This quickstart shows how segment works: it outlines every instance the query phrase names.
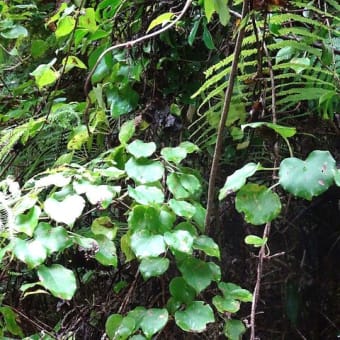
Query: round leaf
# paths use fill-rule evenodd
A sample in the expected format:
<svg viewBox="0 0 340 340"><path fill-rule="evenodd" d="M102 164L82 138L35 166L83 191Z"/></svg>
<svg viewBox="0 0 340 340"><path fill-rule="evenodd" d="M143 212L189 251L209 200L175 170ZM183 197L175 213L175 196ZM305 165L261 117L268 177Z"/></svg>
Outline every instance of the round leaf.
<svg viewBox="0 0 340 340"><path fill-rule="evenodd" d="M163 203L164 199L164 194L161 189L155 186L149 186L141 185L134 188L128 185L128 190L129 196L135 200L138 203L147 205L148 204L158 204Z"/></svg>
<svg viewBox="0 0 340 340"><path fill-rule="evenodd" d="M227 320L224 327L223 332L226 337L231 340L237 340L241 339L241 336L246 332L246 328L242 321L240 320L230 319L228 320Z"/></svg>
<svg viewBox="0 0 340 340"><path fill-rule="evenodd" d="M209 305L205 305L203 301L192 301L187 307L184 311L177 311L175 314L175 320L177 325L183 330L189 332L203 332L206 328L207 324L215 321L213 311Z"/></svg>
<svg viewBox="0 0 340 340"><path fill-rule="evenodd" d="M176 199L182 199L189 198L193 196L201 190L201 185L199 179L193 175L181 173L171 173L167 178L167 184L169 191L173 194Z"/></svg>
<svg viewBox="0 0 340 340"><path fill-rule="evenodd" d="M116 251L116 247L113 241L112 241L105 236L103 235L95 235L94 238L97 241L99 248L95 255L95 259L100 263L105 266L117 266L118 259L117 258Z"/></svg>
<svg viewBox="0 0 340 340"><path fill-rule="evenodd" d="M305 161L299 159L294 157L284 159L280 165L279 175L280 179L279 182L285 190L294 195L309 200L311 200L313 196L318 196L324 192L333 184L334 178L334 171L336 171L336 163L329 151L324 151L316 150L311 152Z"/></svg>
<svg viewBox="0 0 340 340"><path fill-rule="evenodd" d="M176 215L188 218L192 218L196 211L196 208L191 204L185 201L178 200L174 199L170 199L169 201L169 205Z"/></svg>
<svg viewBox="0 0 340 340"><path fill-rule="evenodd" d="M70 300L73 296L76 290L76 280L73 272L59 264L54 264L48 267L41 265L37 271L38 276L40 281L43 286L47 289L56 297L67 300Z"/></svg>
<svg viewBox="0 0 340 340"><path fill-rule="evenodd" d="M150 257L156 257L166 251L164 240L162 235L151 235L146 231L135 232L131 237L131 247L137 257L141 258Z"/></svg>
<svg viewBox="0 0 340 340"><path fill-rule="evenodd" d="M160 258L158 257L154 258L143 258L139 266L139 269L142 275L145 280L149 279L151 277L159 276L161 275L168 269L170 261L166 258Z"/></svg>
<svg viewBox="0 0 340 340"><path fill-rule="evenodd" d="M254 225L260 225L271 221L276 218L279 214L281 210L281 203L278 195L270 190L264 186L250 183L243 186L238 192L236 196L236 208L238 212L244 213L246 221Z"/></svg>
<svg viewBox="0 0 340 340"><path fill-rule="evenodd" d="M213 299L213 303L217 310L221 313L227 312L232 313L236 313L240 308L240 302L234 299L228 297L216 296Z"/></svg>
<svg viewBox="0 0 340 340"><path fill-rule="evenodd" d="M21 214L16 217L15 221L15 225L14 227L17 232L22 232L29 236L32 236L35 229L38 223L39 215L40 217L41 209L37 206L33 206L28 212L27 214Z"/></svg>
<svg viewBox="0 0 340 340"><path fill-rule="evenodd" d="M161 154L166 161L176 163L174 164L179 164L182 160L186 158L187 154L186 150L184 148L180 147L166 147L161 150Z"/></svg>
<svg viewBox="0 0 340 340"><path fill-rule="evenodd" d="M164 327L168 321L168 312L166 309L162 309L152 308L153 309L148 309L145 313L143 318L140 324L140 326L143 332L147 338L150 338Z"/></svg>
<svg viewBox="0 0 340 340"><path fill-rule="evenodd" d="M192 251L192 246L194 238L192 236L188 231L182 230L178 230L173 232L168 232L164 234L164 239L167 244L173 249L186 253L191 253Z"/></svg>
<svg viewBox="0 0 340 340"><path fill-rule="evenodd" d="M195 239L193 246L196 249L198 249L202 251L209 256L214 256L218 258L220 258L220 251L218 246L211 238L204 235L201 235L201 236Z"/></svg>
<svg viewBox="0 0 340 340"><path fill-rule="evenodd" d="M207 288L212 281L215 280L215 276L210 267L209 264L201 260L191 257L189 257L184 260L178 265L179 269L183 276L183 277L188 284L195 289L197 293L199 293L206 288Z"/></svg>
<svg viewBox="0 0 340 340"><path fill-rule="evenodd" d="M188 285L184 279L184 278L180 277L176 277L171 280L171 281L169 285L169 289L172 296L178 301L182 302L186 304L190 303L194 298L196 294L195 290L190 286Z"/></svg>
<svg viewBox="0 0 340 340"><path fill-rule="evenodd" d="M108 317L108 318L105 324L105 329L106 333L110 340L111 339L120 340L124 340L128 338L134 331L135 325L135 320L132 318L128 316L124 317L122 315L118 314L113 314Z"/></svg>
<svg viewBox="0 0 340 340"><path fill-rule="evenodd" d="M245 243L251 245L253 245L255 247L260 247L267 243L267 238L264 238L264 239L255 235L249 235L245 237Z"/></svg>
<svg viewBox="0 0 340 340"><path fill-rule="evenodd" d="M157 161L153 161L146 159L135 159L133 156L125 165L125 169L129 177L137 182L142 184L154 182L160 180L163 176L164 172L164 168L162 164Z"/></svg>
<svg viewBox="0 0 340 340"><path fill-rule="evenodd" d="M51 197L47 198L44 204L44 209L47 214L55 221L64 223L68 225L72 226L75 221L81 214L83 210L85 205L85 201L81 196L77 195L71 195L66 197L63 201L59 201Z"/></svg>
<svg viewBox="0 0 340 340"><path fill-rule="evenodd" d="M151 156L156 150L156 144L153 142L146 143L140 140L135 140L127 146L127 151L131 154L136 158L147 157Z"/></svg>
<svg viewBox="0 0 340 340"><path fill-rule="evenodd" d="M28 267L33 268L43 263L47 256L47 252L45 247L37 240L30 241L26 241L21 239L15 239L13 252L16 257L20 260L28 265Z"/></svg>
<svg viewBox="0 0 340 340"><path fill-rule="evenodd" d="M64 228L60 226L56 227L53 227L49 224L44 222L40 222L34 233L34 238L42 244L46 249L49 256L51 253L59 251L71 245L72 243L69 238L67 232Z"/></svg>

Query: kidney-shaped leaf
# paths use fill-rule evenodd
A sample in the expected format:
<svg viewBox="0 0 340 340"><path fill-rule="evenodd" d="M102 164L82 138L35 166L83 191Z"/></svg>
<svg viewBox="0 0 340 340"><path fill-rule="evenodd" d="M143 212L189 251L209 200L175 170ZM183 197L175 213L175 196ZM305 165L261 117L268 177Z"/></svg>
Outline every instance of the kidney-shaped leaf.
<svg viewBox="0 0 340 340"><path fill-rule="evenodd" d="M60 226L56 227L53 227L49 224L44 222L40 222L34 233L34 238L42 244L46 249L48 255L52 253L63 249L71 245L72 243L68 236L66 229Z"/></svg>
<svg viewBox="0 0 340 340"><path fill-rule="evenodd" d="M168 268L170 263L169 259L165 258L155 257L151 257L153 258L143 258L139 266L139 269L142 275L145 280L149 279L150 277L154 277L162 275Z"/></svg>
<svg viewBox="0 0 340 340"><path fill-rule="evenodd" d="M207 324L215 321L213 311L209 305L205 305L203 301L192 301L187 307L184 311L177 311L175 314L175 320L177 325L183 330L189 332L203 332L206 328Z"/></svg>
<svg viewBox="0 0 340 340"><path fill-rule="evenodd" d="M278 195L269 190L266 186L250 183L243 186L238 192L236 196L236 208L239 213L244 213L246 221L254 225L260 225L269 222L276 218L279 214L281 210L281 203Z"/></svg>
<svg viewBox="0 0 340 340"><path fill-rule="evenodd" d="M129 177L137 182L142 184L154 182L162 178L164 173L164 169L163 165L159 162L146 159L135 159L133 156L125 165L125 169Z"/></svg>
<svg viewBox="0 0 340 340"><path fill-rule="evenodd" d="M159 188L155 186L151 186L141 185L134 188L128 185L128 192L130 197L136 200L136 202L140 203L141 204L146 204L163 203L164 199L164 195L163 191Z"/></svg>
<svg viewBox="0 0 340 340"><path fill-rule="evenodd" d="M188 231L182 230L178 230L173 232L168 232L164 234L164 239L167 244L173 249L186 253L191 253L192 251L192 247L194 238L193 237Z"/></svg>
<svg viewBox="0 0 340 340"><path fill-rule="evenodd" d="M76 280L73 272L59 264L54 264L48 267L44 265L40 266L37 271L40 283L56 297L67 300L70 300L73 296L76 290Z"/></svg>
<svg viewBox="0 0 340 340"><path fill-rule="evenodd" d="M63 201L59 201L52 197L47 198L44 204L44 209L48 216L57 222L61 222L66 224L72 226L75 221L81 214L83 210L85 205L85 201L81 196L77 195L71 195L66 197Z"/></svg>
<svg viewBox="0 0 340 340"><path fill-rule="evenodd" d="M108 318L105 324L105 329L106 333L109 338L109 339L122 340L128 339L129 336L134 332L135 326L135 320L131 317L128 316L124 317L122 315L118 314L113 314L108 317Z"/></svg>
<svg viewBox="0 0 340 340"><path fill-rule="evenodd" d="M168 311L165 309L161 309L154 308L146 310L142 320L140 324L140 326L143 332L148 339L150 339L153 335L159 331L165 326L168 321Z"/></svg>
<svg viewBox="0 0 340 340"><path fill-rule="evenodd" d="M165 245L164 241L163 236L159 235L152 235L146 231L142 231L136 232L131 236L131 247L137 257L141 258L150 257L156 257L161 254L165 252Z"/></svg>
<svg viewBox="0 0 340 340"><path fill-rule="evenodd" d="M14 255L20 260L27 264L29 268L33 268L44 262L47 256L47 252L45 247L37 240L30 241L26 241L21 239L16 239L14 243L15 245L13 251Z"/></svg>
<svg viewBox="0 0 340 340"><path fill-rule="evenodd" d="M188 284L195 289L198 294L207 287L208 287L211 282L215 279L215 274L210 267L208 263L193 257L189 257L184 260L178 265L179 269L183 276L183 277Z"/></svg>
<svg viewBox="0 0 340 340"><path fill-rule="evenodd" d="M171 281L169 285L169 289L172 296L178 301L183 302L187 304L191 302L194 298L196 294L195 290L190 286L187 284L183 277L176 277L171 280Z"/></svg>
<svg viewBox="0 0 340 340"><path fill-rule="evenodd" d="M336 163L329 151L324 151L316 150L311 152L305 161L299 159L294 157L284 159L280 165L279 175L280 179L279 182L285 190L294 195L309 200L311 200L313 196L318 196L324 192L333 184L334 178L334 171L336 171Z"/></svg>
<svg viewBox="0 0 340 340"><path fill-rule="evenodd" d="M25 214L18 214L15 220L15 225L14 227L17 232L22 232L29 236L32 236L35 229L38 223L39 215L40 217L41 210L38 206L34 206Z"/></svg>
<svg viewBox="0 0 340 340"><path fill-rule="evenodd" d="M136 158L148 157L152 155L156 150L156 144L153 142L146 143L140 140L135 140L127 146L127 151L131 154Z"/></svg>
<svg viewBox="0 0 340 340"><path fill-rule="evenodd" d="M232 319L228 319L225 324L223 332L226 337L231 340L239 340L244 333L246 332L246 328L244 324L241 320Z"/></svg>

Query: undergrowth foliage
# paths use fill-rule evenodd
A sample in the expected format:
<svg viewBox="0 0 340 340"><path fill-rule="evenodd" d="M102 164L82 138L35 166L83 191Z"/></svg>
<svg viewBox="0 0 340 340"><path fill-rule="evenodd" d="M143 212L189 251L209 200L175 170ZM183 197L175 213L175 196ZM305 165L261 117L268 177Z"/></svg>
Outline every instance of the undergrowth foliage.
<svg viewBox="0 0 340 340"><path fill-rule="evenodd" d="M116 296L125 295L119 308L103 307L102 320L91 319L92 326L109 339L151 339L173 323L183 332L199 333L216 323L220 335L236 340L250 328L254 337L258 287L252 292L222 277L221 248L205 231L205 181L194 160L207 153L214 142L234 57L232 43L227 49L229 54L223 59L216 51L225 47L224 34L228 34L231 41L241 26L247 28L241 51L234 90L226 126L237 151L246 149L251 142L249 130L267 129L274 134L276 143L284 142L290 155L281 161L276 149L273 169L255 161L246 164L227 178L219 193L219 201L236 192L235 207L249 225L268 225L282 213L282 199L276 187L296 197L308 200L320 195L334 185L340 186L340 173L330 151L313 150L304 161L296 157L290 141L297 133L296 128L279 123L285 116L309 112L333 120L339 109L340 64L339 5L333 0L324 1L321 7L309 2L276 3L277 7L251 1L249 15L239 19L240 1L236 1L230 11L226 1L193 1L187 14L175 26L175 31L161 32L159 45L153 40L104 53L107 49L174 21L179 15L180 2L161 2L152 6L146 1L102 1L95 3L83 1L63 2L31 1L0 2L0 94L1 98L0 131L0 277L25 300L38 295L46 294L62 301L61 305L81 299L83 290L96 284L97 278L108 270L113 276L111 288ZM66 327L62 318L47 330L38 322L25 329L17 309L10 302L11 291L0 283L0 337L15 336L30 339L76 338L82 336L78 328ZM162 297L142 306L134 297L133 290L138 279L148 282L162 283ZM247 235L244 243L260 249L259 259L263 259L270 235L266 231L263 236ZM167 138L166 131L185 123L190 125L179 142ZM201 60L210 60L203 84L192 80L207 67ZM166 81L148 79L147 74L168 73ZM259 172L271 171L262 183L253 180ZM120 275L121 269L131 266L130 280ZM91 88L83 90L87 73L91 75ZM71 259L84 257L88 262L78 266ZM198 51L196 60L190 47L196 45ZM178 70L182 70L183 83L179 81ZM156 52L165 54L160 58L153 58ZM155 142L158 133L165 136ZM217 31L212 22L220 24Z"/></svg>

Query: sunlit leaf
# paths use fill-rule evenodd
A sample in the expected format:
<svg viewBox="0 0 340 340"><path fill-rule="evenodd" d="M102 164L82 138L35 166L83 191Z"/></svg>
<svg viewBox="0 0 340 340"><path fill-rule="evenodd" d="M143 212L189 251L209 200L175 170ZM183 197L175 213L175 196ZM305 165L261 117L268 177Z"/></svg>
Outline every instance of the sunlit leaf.
<svg viewBox="0 0 340 340"><path fill-rule="evenodd" d="M175 320L177 325L183 330L187 332L203 332L206 328L207 324L215 321L214 315L213 311L210 306L205 304L201 301L193 301L187 305L186 309L182 311L177 311L175 314Z"/></svg>
<svg viewBox="0 0 340 340"><path fill-rule="evenodd" d="M42 264L38 269L37 272L40 281L43 286L48 290L56 297L67 300L70 300L73 296L77 288L76 281L74 273L70 270L58 264L54 264L48 267Z"/></svg>
<svg viewBox="0 0 340 340"><path fill-rule="evenodd" d="M151 277L156 277L162 275L168 268L170 263L169 259L165 258L157 257L150 257L148 258L143 258L140 263L139 268L140 272L145 280L149 279Z"/></svg>
<svg viewBox="0 0 340 340"><path fill-rule="evenodd" d="M169 12L168 12L160 15L151 22L147 30L148 33L150 31L157 26L166 24L170 22L173 19L174 15L173 13Z"/></svg>

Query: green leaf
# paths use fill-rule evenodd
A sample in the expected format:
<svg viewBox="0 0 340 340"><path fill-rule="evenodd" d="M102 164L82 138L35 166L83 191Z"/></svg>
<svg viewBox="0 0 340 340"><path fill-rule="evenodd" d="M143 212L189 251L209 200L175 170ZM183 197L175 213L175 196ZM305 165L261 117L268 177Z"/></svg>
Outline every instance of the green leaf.
<svg viewBox="0 0 340 340"><path fill-rule="evenodd" d="M161 275L165 272L166 272L168 268L170 263L169 259L165 258L154 257L150 258L143 258L139 266L139 269L142 275L145 280L149 279L151 277L156 277Z"/></svg>
<svg viewBox="0 0 340 340"><path fill-rule="evenodd" d="M213 0L214 4L214 7L219 16L220 21L223 26L225 26L229 23L230 19L230 17L228 5L228 0Z"/></svg>
<svg viewBox="0 0 340 340"><path fill-rule="evenodd" d="M150 339L150 338L164 327L168 321L168 311L165 309L161 309L154 308L146 310L146 311L140 325L141 328L146 337Z"/></svg>
<svg viewBox="0 0 340 340"><path fill-rule="evenodd" d="M240 302L236 300L229 297L224 297L217 295L219 296L215 296L212 301L217 310L221 313L225 313L226 312L231 313L235 313L239 311L240 307Z"/></svg>
<svg viewBox="0 0 340 340"><path fill-rule="evenodd" d="M174 250L186 253L191 253L192 251L192 247L194 239L192 235L187 231L182 230L178 230L173 232L168 232L164 234L164 240L168 246L169 245Z"/></svg>
<svg viewBox="0 0 340 340"><path fill-rule="evenodd" d="M125 122L124 122L122 126L120 128L118 137L120 142L124 145L131 139L135 132L135 121L133 120L129 120Z"/></svg>
<svg viewBox="0 0 340 340"><path fill-rule="evenodd" d="M196 208L191 204L185 201L173 199L170 199L168 203L169 203L170 208L173 210L176 215L188 218L189 220L195 214L196 210Z"/></svg>
<svg viewBox="0 0 340 340"><path fill-rule="evenodd" d="M192 301L187 307L184 311L177 311L175 314L175 321L178 326L183 330L187 332L203 332L206 328L207 324L215 321L214 315L213 311L209 305L205 305L203 301Z"/></svg>
<svg viewBox="0 0 340 340"><path fill-rule="evenodd" d="M20 37L26 37L28 36L28 32L26 28L21 25L17 24L16 24L9 29L0 33L1 36L6 39L16 39Z"/></svg>
<svg viewBox="0 0 340 340"><path fill-rule="evenodd" d="M252 300L252 295L248 290L244 289L237 285L233 283L220 282L218 285L219 288L222 292L224 296L233 299L239 300L243 302L251 302Z"/></svg>
<svg viewBox="0 0 340 340"><path fill-rule="evenodd" d="M247 178L251 176L260 168L260 164L258 163L249 163L245 165L240 169L236 170L232 175L228 176L226 181L223 187L220 191L219 196L219 200L221 200L231 193L238 191L246 182Z"/></svg>
<svg viewBox="0 0 340 340"><path fill-rule="evenodd" d="M42 264L38 269L37 272L40 281L43 286L52 293L53 296L66 300L70 300L73 296L77 288L76 281L74 273L70 270L58 264L54 264L48 267Z"/></svg>
<svg viewBox="0 0 340 340"><path fill-rule="evenodd" d="M294 58L290 60L290 66L297 74L301 73L311 65L311 61L309 58L303 57L305 58Z"/></svg>
<svg viewBox="0 0 340 340"><path fill-rule="evenodd" d="M49 64L40 64L34 71L30 73L35 79L35 81L39 89L41 89L46 86L49 85L53 84L58 78L59 77L59 73L58 72L51 69L51 65Z"/></svg>
<svg viewBox="0 0 340 340"><path fill-rule="evenodd" d="M132 310L128 312L127 316L128 316L134 319L135 321L135 330L137 330L139 328L145 314L146 314L146 310L145 308L141 306L138 306Z"/></svg>
<svg viewBox="0 0 340 340"><path fill-rule="evenodd" d="M91 231L92 231L94 235L104 235L107 239L112 240L115 238L117 233L118 227L116 227L108 216L103 216L93 220L91 227Z"/></svg>
<svg viewBox="0 0 340 340"><path fill-rule="evenodd" d="M156 257L166 251L164 240L162 235L152 235L146 231L139 231L141 232L136 232L132 234L131 239L131 247L135 254L137 258Z"/></svg>
<svg viewBox="0 0 340 340"><path fill-rule="evenodd" d="M195 290L192 287L187 284L183 277L176 277L171 280L171 281L169 285L169 290L172 296L177 300L186 304L189 304L194 298L196 294Z"/></svg>
<svg viewBox="0 0 340 340"><path fill-rule="evenodd" d="M129 215L128 221L129 227L132 231L148 230L153 233L159 233L163 234L164 232L169 231L172 227L176 217L172 212L168 211L166 207L159 208L154 206L135 205Z"/></svg>
<svg viewBox="0 0 340 340"><path fill-rule="evenodd" d="M186 150L183 148L179 146L177 147L166 147L161 150L161 154L166 161L176 163L174 164L179 164L182 160L186 158L187 154Z"/></svg>
<svg viewBox="0 0 340 340"><path fill-rule="evenodd" d="M281 210L281 204L279 196L275 193L270 190L266 187L261 185L249 183L243 186L238 192L236 196L235 206L238 212L244 213L246 221L254 225L260 225L269 222L276 218L279 214Z"/></svg>
<svg viewBox="0 0 340 340"><path fill-rule="evenodd" d="M87 67L78 57L74 56L67 56L69 57L65 57L62 61L62 65L66 66L65 67L65 73L69 72L71 70L74 68L87 69Z"/></svg>
<svg viewBox="0 0 340 340"><path fill-rule="evenodd" d="M244 324L241 320L229 319L228 319L225 324L224 326L223 333L228 339L233 340L240 340L242 335L246 332L246 328Z"/></svg>
<svg viewBox="0 0 340 340"><path fill-rule="evenodd" d="M41 210L38 206L34 205L26 214L20 214L16 216L15 221L15 225L14 227L17 232L22 232L31 237L32 236L35 229L38 224L39 217L41 212Z"/></svg>
<svg viewBox="0 0 340 340"><path fill-rule="evenodd" d="M70 195L66 197L63 201L59 201L52 197L47 198L44 204L44 210L49 217L54 220L58 222L64 223L70 226L72 226L77 218L80 216L85 206L85 201L81 196L73 194L75 195Z"/></svg>
<svg viewBox="0 0 340 340"><path fill-rule="evenodd" d="M195 40L199 26L200 22L200 20L196 20L194 23L194 24L189 34L188 39L189 46L193 46L193 44Z"/></svg>
<svg viewBox="0 0 340 340"><path fill-rule="evenodd" d="M138 103L139 97L138 93L134 90L133 90L129 84L128 84L123 87L118 89L114 89L107 91L107 99L110 106L110 110L112 118L117 118L124 114L128 113L135 109Z"/></svg>
<svg viewBox="0 0 340 340"><path fill-rule="evenodd" d="M171 173L167 178L167 184L169 191L173 194L176 199L184 199L189 198L195 196L195 194L201 190L201 185L199 179L193 175L189 174L181 173Z"/></svg>
<svg viewBox="0 0 340 340"><path fill-rule="evenodd" d="M17 317L16 313L8 306L4 306L0 307L0 313L3 317L5 328L5 329L13 335L21 336L19 337L24 339L24 335L22 330L18 324L16 319ZM8 338L3 338L6 339L10 339Z"/></svg>
<svg viewBox="0 0 340 340"><path fill-rule="evenodd" d="M216 257L220 259L220 251L218 246L214 241L214 240L207 236L203 235L202 235L195 239L193 246L194 249L197 249L202 251L207 255Z"/></svg>
<svg viewBox="0 0 340 340"><path fill-rule="evenodd" d="M163 176L164 172L164 168L162 164L158 161L153 161L146 159L136 159L132 157L125 165L125 170L128 176L137 182L142 184L154 182L160 180Z"/></svg>
<svg viewBox="0 0 340 340"><path fill-rule="evenodd" d="M33 268L43 263L47 256L47 252L45 247L37 240L26 241L21 239L14 239L14 247L13 252L16 257L23 262L27 264L29 268Z"/></svg>
<svg viewBox="0 0 340 340"><path fill-rule="evenodd" d="M179 144L179 147L183 149L189 154L194 152L199 151L199 147L193 143L192 143L188 141L184 141Z"/></svg>
<svg viewBox="0 0 340 340"><path fill-rule="evenodd" d="M73 130L72 135L67 145L67 149L72 150L80 150L83 144L87 142L89 138L89 135L87 127L84 125L79 125Z"/></svg>
<svg viewBox="0 0 340 340"><path fill-rule="evenodd" d="M80 28L84 28L93 33L97 30L98 27L97 26L95 17L96 15L94 8L86 8L85 10L79 18L79 26Z"/></svg>
<svg viewBox="0 0 340 340"><path fill-rule="evenodd" d="M105 236L103 235L95 235L94 238L97 241L99 249L100 250L96 251L95 258L98 262L105 266L112 266L116 267L117 266L118 260L116 252L116 247L113 241L112 241Z"/></svg>
<svg viewBox="0 0 340 340"><path fill-rule="evenodd" d="M255 123L251 123L245 124L241 126L242 130L243 130L248 127L255 128L263 126L265 126L273 130L277 133L284 138L288 138L294 136L296 133L296 128L294 127L289 127L276 124L267 122L253 122Z"/></svg>
<svg viewBox="0 0 340 340"><path fill-rule="evenodd" d="M213 39L210 32L209 31L206 24L204 24L203 27L203 41L206 47L211 50L216 49L215 45L214 44Z"/></svg>
<svg viewBox="0 0 340 340"><path fill-rule="evenodd" d="M334 171L337 170L335 161L329 151L325 151L315 150L309 154L305 161L299 159L294 157L284 159L280 164L279 177L279 182L284 189L295 196L310 200L311 200L313 196L318 196L324 192L333 184L334 178Z"/></svg>
<svg viewBox="0 0 340 340"><path fill-rule="evenodd" d="M340 186L340 169L334 169L334 172L333 170L335 184L338 186Z"/></svg>
<svg viewBox="0 0 340 340"><path fill-rule="evenodd" d="M129 196L135 200L138 203L147 205L148 204L159 204L163 203L164 199L164 194L162 190L155 186L151 186L141 185L134 188L128 185L128 190Z"/></svg>
<svg viewBox="0 0 340 340"><path fill-rule="evenodd" d="M38 188L42 188L47 187L53 185L59 187L64 187L69 184L71 180L71 176L66 176L62 173L53 173L55 174L50 174L39 179L35 181L35 187Z"/></svg>
<svg viewBox="0 0 340 340"><path fill-rule="evenodd" d="M205 15L207 19L208 22L210 22L212 16L215 11L215 9L214 2L211 0L203 0L204 2L204 7Z"/></svg>
<svg viewBox="0 0 340 340"><path fill-rule="evenodd" d="M267 238L264 238L264 239L255 235L249 235L245 237L245 243L251 245L253 245L255 247L260 247L266 244L267 240Z"/></svg>
<svg viewBox="0 0 340 340"><path fill-rule="evenodd" d="M109 339L122 340L128 339L129 336L134 332L135 326L135 320L131 317L128 316L124 317L122 315L118 314L113 314L108 317L108 318L105 324L105 331Z"/></svg>
<svg viewBox="0 0 340 340"><path fill-rule="evenodd" d="M156 144L153 142L146 143L140 140L135 140L127 146L127 151L131 154L136 158L147 157L151 156L156 150Z"/></svg>
<svg viewBox="0 0 340 340"><path fill-rule="evenodd" d="M74 29L75 25L76 22L74 18L70 16L64 16L58 23L57 28L55 32L56 38L58 39L65 36L69 35L72 31Z"/></svg>
<svg viewBox="0 0 340 340"><path fill-rule="evenodd" d="M178 264L178 267L183 276L183 277L188 284L195 289L198 294L203 290L208 287L213 280L215 280L215 276L210 267L209 264L201 260L192 257L188 257Z"/></svg>
<svg viewBox="0 0 340 340"><path fill-rule="evenodd" d="M60 226L56 227L53 227L49 224L45 222L40 222L34 233L34 239L40 242L46 250L48 255L52 254L53 252L57 252L66 248L72 244L72 243L68 236L67 232L64 228Z"/></svg>
<svg viewBox="0 0 340 340"><path fill-rule="evenodd" d="M162 26L172 21L174 14L170 12L168 12L160 15L155 19L151 22L147 30L147 33L157 26L159 25L163 25Z"/></svg>

